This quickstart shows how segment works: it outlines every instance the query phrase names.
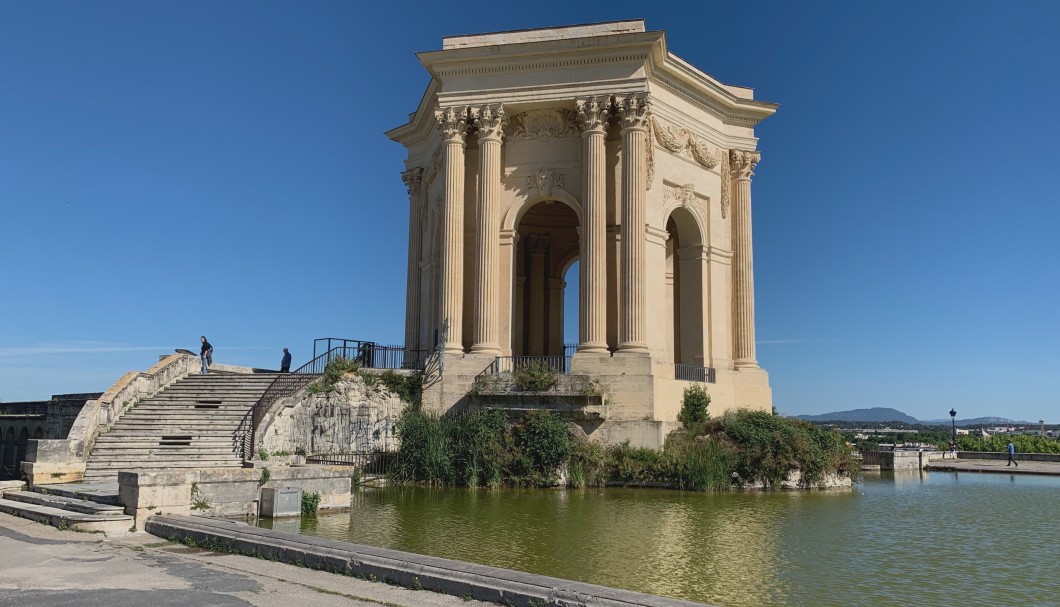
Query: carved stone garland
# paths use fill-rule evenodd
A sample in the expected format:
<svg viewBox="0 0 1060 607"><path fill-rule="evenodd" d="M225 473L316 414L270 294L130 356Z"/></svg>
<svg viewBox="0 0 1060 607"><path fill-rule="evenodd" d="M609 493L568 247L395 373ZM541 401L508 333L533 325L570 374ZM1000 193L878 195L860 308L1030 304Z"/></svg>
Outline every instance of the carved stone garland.
<svg viewBox="0 0 1060 607"><path fill-rule="evenodd" d="M674 126L663 126L660 120L652 117L650 121L651 130L658 144L668 151L678 155L685 154L701 165L709 169L715 169L723 152L719 149L712 152L709 145L688 129Z"/></svg>
<svg viewBox="0 0 1060 607"><path fill-rule="evenodd" d="M579 134L577 114L573 111L565 109L557 108L553 109L540 109L524 112L511 117L510 139L542 139L547 143L552 137L561 137L574 136Z"/></svg>

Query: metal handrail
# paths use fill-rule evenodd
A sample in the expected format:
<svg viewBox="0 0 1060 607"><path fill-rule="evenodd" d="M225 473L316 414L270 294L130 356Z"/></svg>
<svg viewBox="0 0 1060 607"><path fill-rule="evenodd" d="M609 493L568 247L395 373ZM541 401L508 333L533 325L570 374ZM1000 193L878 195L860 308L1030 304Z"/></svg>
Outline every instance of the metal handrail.
<svg viewBox="0 0 1060 607"><path fill-rule="evenodd" d="M384 345L371 341L342 338L327 337L314 339L314 360L319 349L326 353L341 349L357 352L352 358L359 361L364 368L392 369L407 369L422 370L425 359L430 352L425 349L408 349L400 345Z"/></svg>
<svg viewBox="0 0 1060 607"><path fill-rule="evenodd" d="M702 382L700 383L716 383L716 369L693 365L681 364L679 363L674 365L675 371L675 380Z"/></svg>
<svg viewBox="0 0 1060 607"><path fill-rule="evenodd" d="M536 365L543 364L553 369L556 373L565 374L570 374L570 367L571 357L567 356L503 356L501 357L496 357L493 364L493 373L513 372L520 369Z"/></svg>

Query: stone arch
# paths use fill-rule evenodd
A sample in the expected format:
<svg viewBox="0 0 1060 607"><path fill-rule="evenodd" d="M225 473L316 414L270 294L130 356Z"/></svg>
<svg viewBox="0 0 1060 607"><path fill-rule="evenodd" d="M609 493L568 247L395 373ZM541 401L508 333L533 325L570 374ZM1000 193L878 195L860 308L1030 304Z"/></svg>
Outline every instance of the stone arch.
<svg viewBox="0 0 1060 607"><path fill-rule="evenodd" d="M44 430L42 426L37 426L33 433L32 438L38 440L44 438Z"/></svg>
<svg viewBox="0 0 1060 607"><path fill-rule="evenodd" d="M678 206L671 208L665 217L667 234L665 271L662 279L666 297L667 338L668 352L674 363L701 366L705 365L707 349L707 336L704 310L706 301L705 242L703 224L694 210L686 206Z"/></svg>
<svg viewBox="0 0 1060 607"><path fill-rule="evenodd" d="M16 445L16 451L14 461L14 470L13 474L15 477L19 476L19 467L21 462L25 460L26 453L29 437L30 436L28 428L24 427L20 431Z"/></svg>
<svg viewBox="0 0 1060 607"><path fill-rule="evenodd" d="M581 207L577 200L562 190L553 189L550 195L531 196L509 209L502 223L505 230L511 229L516 235L511 268L512 309L511 314L511 353L516 356L564 356L564 317L565 274L570 265L580 257L581 244L579 230L581 223Z"/></svg>
<svg viewBox="0 0 1060 607"><path fill-rule="evenodd" d="M13 426L7 426L5 431L4 427L0 427L0 478L14 476L9 472L13 470L13 463L8 460L13 460L15 453L15 444L16 438Z"/></svg>
<svg viewBox="0 0 1060 607"><path fill-rule="evenodd" d="M509 207L505 214L500 227L501 230L516 230L519 223L527 211L540 203L547 202L560 202L571 208L577 217L578 225L583 225L583 210L580 201L563 189L555 188L547 195L541 195L529 196Z"/></svg>

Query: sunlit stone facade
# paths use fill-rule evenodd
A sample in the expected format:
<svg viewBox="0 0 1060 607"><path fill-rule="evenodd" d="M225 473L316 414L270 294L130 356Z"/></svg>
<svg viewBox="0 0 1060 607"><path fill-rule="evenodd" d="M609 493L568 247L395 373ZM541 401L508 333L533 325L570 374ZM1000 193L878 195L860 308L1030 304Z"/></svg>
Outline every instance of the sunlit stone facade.
<svg viewBox="0 0 1060 607"><path fill-rule="evenodd" d="M630 439L639 444L658 444L675 422L687 377L711 376L712 415L733 407L767 409L772 405L768 377L756 362L751 224L751 182L759 158L753 126L775 112L777 105L755 100L751 89L723 84L667 51L665 33L646 31L642 20L444 38L442 49L417 55L432 77L418 108L406 123L387 134L408 149L404 179L410 198L406 348L442 351L444 378L427 389L425 405L441 411L463 403L475 377L498 356L564 356L564 274L578 260L579 334L569 371L593 378L606 397L607 412L599 422L582 424L591 435L610 441Z"/></svg>

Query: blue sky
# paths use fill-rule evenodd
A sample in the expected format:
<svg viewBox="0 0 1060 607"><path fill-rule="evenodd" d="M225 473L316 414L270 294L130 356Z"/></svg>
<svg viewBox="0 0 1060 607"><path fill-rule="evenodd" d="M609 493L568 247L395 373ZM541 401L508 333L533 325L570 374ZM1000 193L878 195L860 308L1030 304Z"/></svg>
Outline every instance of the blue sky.
<svg viewBox="0 0 1060 607"><path fill-rule="evenodd" d="M276 367L283 345L292 349L296 365L308 359L313 337L334 336L402 342L407 196L399 178L404 150L382 135L413 111L429 79L413 52L438 49L444 35L643 17L651 30L666 29L670 50L723 81L755 88L759 98L783 104L758 130L763 158L753 185L759 360L770 371L775 403L783 413L815 413L856 407L891 406L921 418L988 415L1056 421L1060 333L1058 161L1060 73L1060 2L817 2L601 3L537 2L532 10L476 5L464 11L451 3L101 2L0 3L0 400L46 399L51 393L104 390L128 369L146 369L162 352L195 347L199 334L210 336L221 361Z"/></svg>

